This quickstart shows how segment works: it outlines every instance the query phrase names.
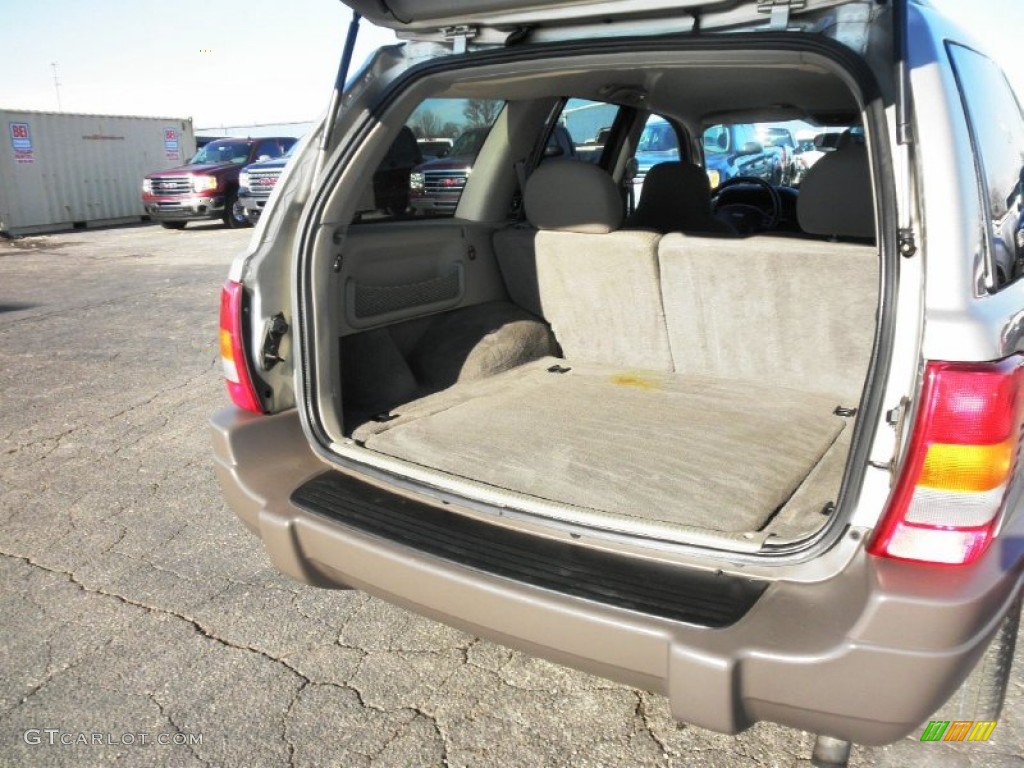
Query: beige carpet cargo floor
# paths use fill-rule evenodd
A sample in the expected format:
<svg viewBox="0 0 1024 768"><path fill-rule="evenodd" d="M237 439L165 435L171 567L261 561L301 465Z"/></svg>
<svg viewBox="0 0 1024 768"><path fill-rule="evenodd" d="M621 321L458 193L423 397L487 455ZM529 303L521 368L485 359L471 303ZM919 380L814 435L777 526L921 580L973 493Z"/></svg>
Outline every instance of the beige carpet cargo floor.
<svg viewBox="0 0 1024 768"><path fill-rule="evenodd" d="M793 496L838 440L847 420L832 414L840 399L764 385L692 376L575 365L564 360L546 358L483 381L456 386L393 410L390 421L364 423L352 435L370 449L423 466L542 499L627 517L734 533L760 530ZM813 482L832 498L840 476L822 479L817 472ZM830 474L841 473L842 462L832 460Z"/></svg>

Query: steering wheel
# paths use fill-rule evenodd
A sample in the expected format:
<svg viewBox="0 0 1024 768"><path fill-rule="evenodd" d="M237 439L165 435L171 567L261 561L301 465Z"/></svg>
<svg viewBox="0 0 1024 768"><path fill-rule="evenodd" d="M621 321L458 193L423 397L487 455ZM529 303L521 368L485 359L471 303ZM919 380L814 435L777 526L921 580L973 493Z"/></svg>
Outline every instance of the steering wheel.
<svg viewBox="0 0 1024 768"><path fill-rule="evenodd" d="M751 176L736 176L721 183L712 195L711 204L712 213L729 222L743 233L758 229L763 231L774 229L779 223L782 213L782 202L778 190L766 180ZM754 185L765 191L770 205L767 210L748 203L728 203L729 190L744 185Z"/></svg>

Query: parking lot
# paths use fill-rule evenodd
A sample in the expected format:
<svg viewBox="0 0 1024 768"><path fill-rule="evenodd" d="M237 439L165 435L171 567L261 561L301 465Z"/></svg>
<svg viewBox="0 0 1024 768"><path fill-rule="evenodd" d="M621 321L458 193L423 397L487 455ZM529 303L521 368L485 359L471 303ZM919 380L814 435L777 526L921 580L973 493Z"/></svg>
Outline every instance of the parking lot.
<svg viewBox="0 0 1024 768"><path fill-rule="evenodd" d="M151 224L0 241L0 435L0 766L206 766L252 768L279 766L808 766L813 736L763 723L734 738L675 724L663 699L509 651L355 592L328 592L291 583L272 569L259 541L243 529L222 502L209 457L206 419L225 400L217 352L217 299L230 262L252 233L194 224L172 233ZM854 748L853 766L1024 766L1024 662L1019 644L1016 668L1004 714L988 743L920 743L917 734L889 748Z"/></svg>

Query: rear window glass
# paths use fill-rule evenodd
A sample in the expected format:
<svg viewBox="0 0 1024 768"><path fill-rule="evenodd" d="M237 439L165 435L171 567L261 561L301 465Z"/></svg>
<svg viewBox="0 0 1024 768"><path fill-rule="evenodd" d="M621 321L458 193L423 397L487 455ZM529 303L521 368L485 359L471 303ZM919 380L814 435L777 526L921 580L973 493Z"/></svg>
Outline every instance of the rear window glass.
<svg viewBox="0 0 1024 768"><path fill-rule="evenodd" d="M982 207L985 218L985 239L988 253L989 285L996 289L1021 277L1024 272L1024 225L1020 212L1024 204L1024 119L1019 105L1003 73L990 59L966 47L949 43L948 48L967 115L977 168Z"/></svg>

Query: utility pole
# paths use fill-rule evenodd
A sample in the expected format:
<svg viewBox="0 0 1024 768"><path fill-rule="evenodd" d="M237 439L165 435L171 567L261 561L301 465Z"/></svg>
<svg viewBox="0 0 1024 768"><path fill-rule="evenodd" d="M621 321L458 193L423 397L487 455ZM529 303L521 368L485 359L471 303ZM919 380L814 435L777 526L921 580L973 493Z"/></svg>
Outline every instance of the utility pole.
<svg viewBox="0 0 1024 768"><path fill-rule="evenodd" d="M51 66L53 70L53 80L57 99L58 111L62 113L62 109L60 93L60 82L58 78L57 67L57 62L51 62Z"/></svg>

